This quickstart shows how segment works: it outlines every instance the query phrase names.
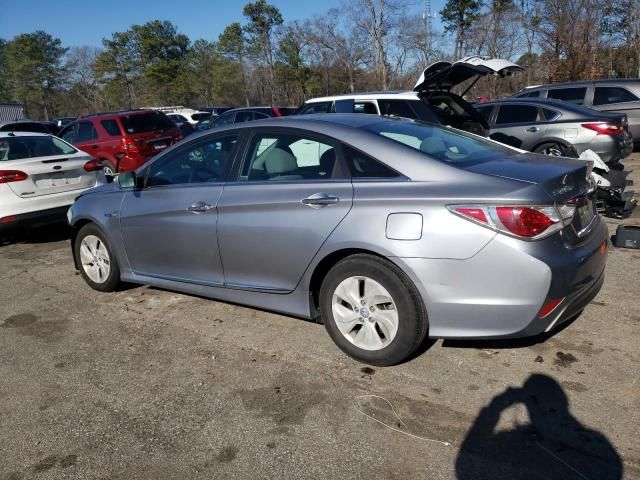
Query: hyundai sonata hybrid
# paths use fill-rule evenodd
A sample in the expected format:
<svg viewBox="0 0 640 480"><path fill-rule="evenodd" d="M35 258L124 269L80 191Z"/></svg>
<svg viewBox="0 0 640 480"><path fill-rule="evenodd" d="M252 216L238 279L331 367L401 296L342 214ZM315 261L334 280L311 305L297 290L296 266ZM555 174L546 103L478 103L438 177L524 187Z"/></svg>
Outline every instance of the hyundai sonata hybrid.
<svg viewBox="0 0 640 480"><path fill-rule="evenodd" d="M599 291L603 282L608 234L594 207L589 163L527 153L466 132L407 119L351 114L323 114L262 120L208 130L170 148L134 172L123 173L113 182L82 194L68 211L75 264L88 284L98 291L113 291L122 282L141 283L322 321L334 342L351 357L375 365L393 365L410 357L427 336L463 339L524 337L548 332L579 313Z"/></svg>

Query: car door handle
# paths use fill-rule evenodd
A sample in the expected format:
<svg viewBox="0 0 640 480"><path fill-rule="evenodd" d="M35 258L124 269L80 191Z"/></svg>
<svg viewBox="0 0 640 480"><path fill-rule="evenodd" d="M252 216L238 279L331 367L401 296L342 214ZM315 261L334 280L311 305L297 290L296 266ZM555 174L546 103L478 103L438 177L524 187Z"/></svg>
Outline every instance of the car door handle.
<svg viewBox="0 0 640 480"><path fill-rule="evenodd" d="M526 131L529 132L537 132L541 129L539 128L534 126L534 127L527 128Z"/></svg>
<svg viewBox="0 0 640 480"><path fill-rule="evenodd" d="M188 211L196 213L203 213L208 211L212 209L214 207L204 202L200 201L201 202L196 202L187 208Z"/></svg>
<svg viewBox="0 0 640 480"><path fill-rule="evenodd" d="M301 200L302 204L315 208L325 207L333 204L337 204L339 201L338 197L322 193L317 193Z"/></svg>

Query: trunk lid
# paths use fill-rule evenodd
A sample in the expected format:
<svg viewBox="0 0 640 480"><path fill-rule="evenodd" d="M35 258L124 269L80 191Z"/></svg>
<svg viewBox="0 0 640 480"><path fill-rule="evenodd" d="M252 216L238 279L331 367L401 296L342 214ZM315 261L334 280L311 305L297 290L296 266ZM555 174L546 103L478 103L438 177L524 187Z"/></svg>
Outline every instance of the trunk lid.
<svg viewBox="0 0 640 480"><path fill-rule="evenodd" d="M136 146L139 152L145 156L150 157L165 149L177 141L179 130L176 126L164 113L156 111L143 111L124 115L120 117L123 132L125 132L125 143Z"/></svg>
<svg viewBox="0 0 640 480"><path fill-rule="evenodd" d="M470 56L453 63L445 61L436 62L430 65L423 71L416 84L413 90L419 93L430 91L449 90L454 86L475 77L481 77L487 75L496 75L501 77L510 76L515 72L524 70L519 65L504 59L476 56Z"/></svg>

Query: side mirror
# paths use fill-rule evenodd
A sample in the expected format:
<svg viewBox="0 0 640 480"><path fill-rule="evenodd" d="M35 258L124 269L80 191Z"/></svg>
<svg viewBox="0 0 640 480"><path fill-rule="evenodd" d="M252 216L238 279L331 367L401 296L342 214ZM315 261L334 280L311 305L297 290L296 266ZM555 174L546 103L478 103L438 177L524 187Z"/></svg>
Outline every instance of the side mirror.
<svg viewBox="0 0 640 480"><path fill-rule="evenodd" d="M123 172L116 176L116 181L120 188L140 188L141 186L140 184L143 179L136 176L135 172Z"/></svg>

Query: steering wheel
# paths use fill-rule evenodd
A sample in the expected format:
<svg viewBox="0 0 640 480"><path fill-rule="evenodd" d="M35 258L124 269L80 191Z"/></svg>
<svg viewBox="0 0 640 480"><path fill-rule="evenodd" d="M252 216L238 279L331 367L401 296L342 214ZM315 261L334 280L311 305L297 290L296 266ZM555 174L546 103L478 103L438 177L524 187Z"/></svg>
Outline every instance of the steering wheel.
<svg viewBox="0 0 640 480"><path fill-rule="evenodd" d="M193 168L190 173L188 183L202 183L207 182L218 179L218 174L214 171L210 169L203 167Z"/></svg>

